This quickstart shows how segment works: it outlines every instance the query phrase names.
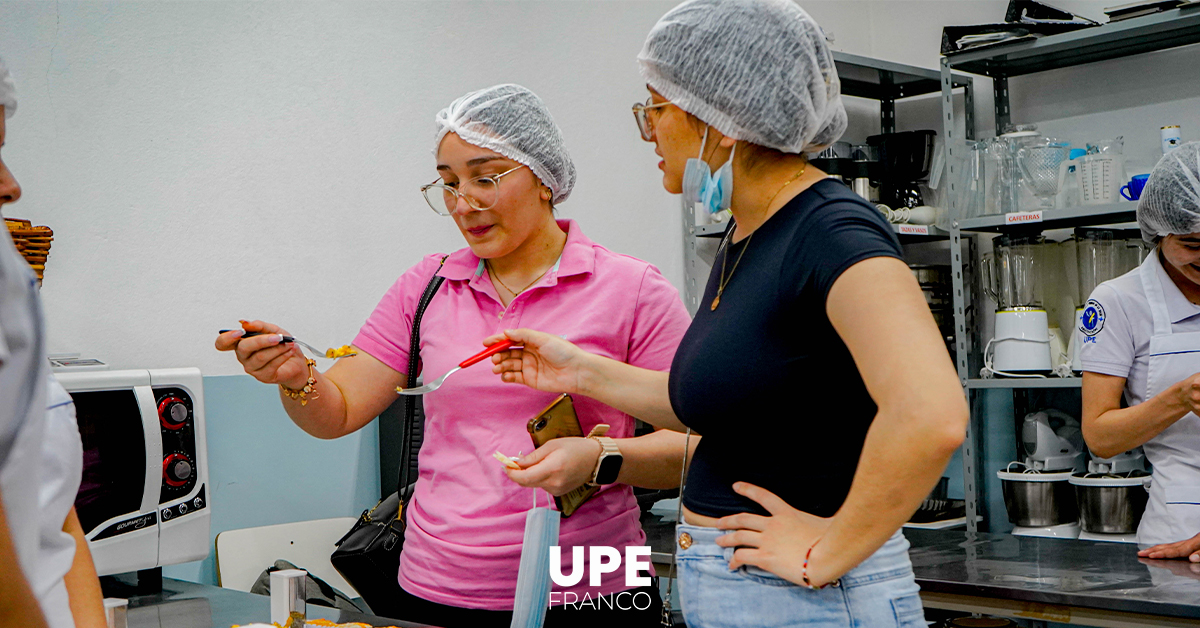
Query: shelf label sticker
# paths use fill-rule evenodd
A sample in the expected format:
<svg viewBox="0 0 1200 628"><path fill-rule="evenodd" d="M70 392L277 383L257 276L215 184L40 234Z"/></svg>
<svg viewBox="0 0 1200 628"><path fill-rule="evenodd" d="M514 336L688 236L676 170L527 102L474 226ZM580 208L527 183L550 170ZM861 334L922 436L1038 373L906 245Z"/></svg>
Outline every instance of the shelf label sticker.
<svg viewBox="0 0 1200 628"><path fill-rule="evenodd" d="M897 233L901 234L920 235L929 235L929 226L924 225L897 224Z"/></svg>
<svg viewBox="0 0 1200 628"><path fill-rule="evenodd" d="M1040 210L1037 211L1021 212L1016 212L1005 214L1005 225L1032 223L1042 222L1043 218L1043 212Z"/></svg>

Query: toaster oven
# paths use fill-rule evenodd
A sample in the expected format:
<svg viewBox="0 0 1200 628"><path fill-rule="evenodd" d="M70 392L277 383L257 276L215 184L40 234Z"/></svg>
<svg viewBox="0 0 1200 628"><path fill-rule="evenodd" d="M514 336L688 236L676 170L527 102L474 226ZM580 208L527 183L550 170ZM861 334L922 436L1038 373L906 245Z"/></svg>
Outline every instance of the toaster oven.
<svg viewBox="0 0 1200 628"><path fill-rule="evenodd" d="M210 515L202 375L197 368L95 371L80 372L56 371L55 375L74 399L84 454L83 475L75 505L99 575L117 574L203 559L209 554Z"/></svg>

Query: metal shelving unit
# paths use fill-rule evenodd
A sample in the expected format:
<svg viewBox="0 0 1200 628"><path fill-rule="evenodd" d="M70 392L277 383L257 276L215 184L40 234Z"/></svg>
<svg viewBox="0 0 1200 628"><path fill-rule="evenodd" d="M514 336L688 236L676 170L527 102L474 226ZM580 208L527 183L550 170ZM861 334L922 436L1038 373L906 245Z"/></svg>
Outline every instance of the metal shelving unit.
<svg viewBox="0 0 1200 628"><path fill-rule="evenodd" d="M1136 202L1125 201L1110 204L1083 206L1037 212L1023 212L1018 214L986 216L958 221L958 230L965 232L1000 232L1013 229L1019 229L1021 225L1032 225L1041 230L1068 228L1079 226L1112 225L1136 221ZM1034 219L1027 222L1022 219Z"/></svg>
<svg viewBox="0 0 1200 628"><path fill-rule="evenodd" d="M1082 379L1078 378L1070 378L1048 377L1046 378L982 379L968 379L965 387L972 390L985 389L1036 389L1059 388L1081 388Z"/></svg>
<svg viewBox="0 0 1200 628"><path fill-rule="evenodd" d="M967 137L974 137L972 78L968 75L951 72L947 70L938 71L834 51L833 56L840 81L842 95L877 100L880 104L880 121L881 133L895 133L895 100L962 88L964 92ZM724 235L727 223L697 226L693 207L686 207L682 209L684 262L684 303L693 315L696 311L707 277L697 251L698 238L719 238ZM903 242L950 238L950 233L932 226L922 229L911 226L893 226Z"/></svg>
<svg viewBox="0 0 1200 628"><path fill-rule="evenodd" d="M892 224L893 231L898 235L902 242L907 240L918 241L949 238L950 233L933 225ZM695 227L695 237L720 238L724 237L729 223L723 222Z"/></svg>
<svg viewBox="0 0 1200 628"><path fill-rule="evenodd" d="M1157 51L1200 42L1200 3L1150 15L1066 33L993 45L944 56L941 63L942 104L945 144L953 162L956 139L951 92L958 80L953 71L964 71L993 78L996 128L1002 129L1010 124L1008 78ZM970 399L975 390L1006 389L1021 397L1030 389L1080 389L1080 378L1012 379L973 379L970 371L978 368L980 341L976 317L973 281L974 233L1057 229L1093 225L1112 225L1135 220L1136 203L1120 202L1111 204L973 218L953 222L950 229L954 310L958 372L965 392ZM971 399L972 414L963 448L963 472L968 530L978 530L983 472L980 466L984 422L976 399ZM952 193L956 174L952 170L948 177ZM964 261L963 249L964 237L968 252Z"/></svg>
<svg viewBox="0 0 1200 628"><path fill-rule="evenodd" d="M1190 5L1163 12L1072 32L964 51L943 58L943 67L993 77L996 102L996 128L1004 128L1010 123L1007 78L1157 51L1200 42L1200 5Z"/></svg>

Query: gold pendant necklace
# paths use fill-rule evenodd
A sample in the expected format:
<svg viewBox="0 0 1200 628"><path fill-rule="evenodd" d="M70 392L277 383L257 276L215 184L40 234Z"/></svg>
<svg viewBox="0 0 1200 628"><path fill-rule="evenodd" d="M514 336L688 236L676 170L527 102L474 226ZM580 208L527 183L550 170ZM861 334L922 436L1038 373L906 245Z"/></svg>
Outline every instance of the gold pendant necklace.
<svg viewBox="0 0 1200 628"><path fill-rule="evenodd" d="M491 277L496 279L497 282L515 297L515 296L531 287L545 275L553 265L544 270L539 276L518 291L514 291L505 284L499 276L492 268L487 260L485 260L485 265L487 268Z"/></svg>
<svg viewBox="0 0 1200 628"><path fill-rule="evenodd" d="M732 221L720 246L724 249L720 278L717 293L710 307L710 311L715 311L719 305L723 292L745 253L755 232L751 233L746 239L745 245L735 262L727 279L725 275L725 270L730 239L736 227L736 223ZM771 198L765 206L768 210L773 202L786 187L803 175L807 165L807 160L798 172L786 181Z"/></svg>

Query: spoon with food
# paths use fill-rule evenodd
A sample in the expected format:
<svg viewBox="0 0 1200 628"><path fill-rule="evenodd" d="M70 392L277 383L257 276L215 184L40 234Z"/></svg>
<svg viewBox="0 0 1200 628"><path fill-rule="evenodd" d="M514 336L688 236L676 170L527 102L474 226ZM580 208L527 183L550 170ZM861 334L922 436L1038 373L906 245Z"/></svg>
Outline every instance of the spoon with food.
<svg viewBox="0 0 1200 628"><path fill-rule="evenodd" d="M349 345L344 345L340 347L321 350L292 336L282 335L280 343L294 343L309 351L314 356L330 359L340 359L357 355L356 351ZM247 331L241 338L247 338L266 334L269 332L253 331ZM230 329L220 330L219 334L235 331Z"/></svg>

